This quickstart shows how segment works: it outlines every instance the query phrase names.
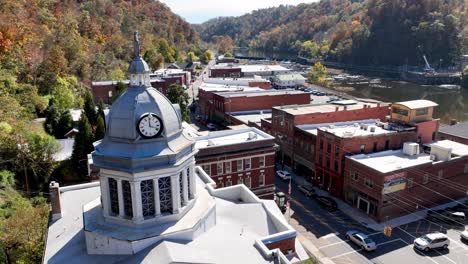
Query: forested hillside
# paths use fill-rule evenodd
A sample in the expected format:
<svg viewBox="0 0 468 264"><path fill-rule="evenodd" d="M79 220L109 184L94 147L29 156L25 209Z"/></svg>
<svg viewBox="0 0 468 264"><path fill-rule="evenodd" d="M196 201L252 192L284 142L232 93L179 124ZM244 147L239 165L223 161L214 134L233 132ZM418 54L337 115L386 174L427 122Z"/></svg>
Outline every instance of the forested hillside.
<svg viewBox="0 0 468 264"><path fill-rule="evenodd" d="M86 101L85 112L80 121L80 129L93 137L87 117L89 110L95 112L94 104L86 88L92 80L123 79L133 52L133 31L138 30L141 36L140 41L145 58L154 70L164 62L182 61L194 54L201 54L198 45L198 38L191 26L160 2L151 0L134 0L130 1L116 0L0 0L0 263L40 263L43 249L49 207L39 198L60 165L66 167L68 163L57 164L52 157L59 147L54 135L61 137L73 127L69 108L81 108ZM103 125L98 119L91 121L96 138L102 137ZM69 166L66 175L79 172L76 167ZM51 131L47 123L55 124L61 131ZM47 116L46 125L34 119ZM83 165L86 160L82 159L76 162Z"/></svg>
<svg viewBox="0 0 468 264"><path fill-rule="evenodd" d="M204 41L211 41L225 35L231 37L237 46L247 46L268 51L278 51L299 52L310 57L325 57L330 60L367 65L401 65L405 64L418 65L422 63L422 53L426 53L431 61L447 65L454 64L462 52L467 52L468 43L467 0L323 0L316 3L261 9L239 17L223 17L214 19L196 27Z"/></svg>

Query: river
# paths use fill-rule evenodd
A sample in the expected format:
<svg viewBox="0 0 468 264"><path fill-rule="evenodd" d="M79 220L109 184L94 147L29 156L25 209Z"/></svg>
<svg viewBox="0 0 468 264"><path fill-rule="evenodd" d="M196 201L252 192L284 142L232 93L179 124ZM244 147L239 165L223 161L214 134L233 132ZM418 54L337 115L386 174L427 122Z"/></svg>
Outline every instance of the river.
<svg viewBox="0 0 468 264"><path fill-rule="evenodd" d="M346 93L353 96L361 98L369 98L379 100L386 102L395 102L419 99L427 99L435 102L440 105L435 108L434 117L440 118L442 123L447 123L452 119L459 121L468 121L468 89L453 89L443 88L439 86L423 85L405 82L383 80L376 85L368 83L357 84L353 83L342 83L343 86L353 87L354 91L347 91ZM286 60L295 58L294 54L278 53L267 54L266 52L246 50L235 50L235 55L274 58L281 60Z"/></svg>

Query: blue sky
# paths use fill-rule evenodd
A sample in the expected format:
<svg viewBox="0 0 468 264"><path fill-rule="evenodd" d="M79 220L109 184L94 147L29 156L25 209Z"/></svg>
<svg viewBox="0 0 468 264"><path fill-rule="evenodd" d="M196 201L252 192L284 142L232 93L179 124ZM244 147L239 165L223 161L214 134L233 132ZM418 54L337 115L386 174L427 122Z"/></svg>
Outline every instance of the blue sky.
<svg viewBox="0 0 468 264"><path fill-rule="evenodd" d="M191 23L201 23L212 18L220 16L238 16L260 8L264 8L276 6L283 4L296 5L300 3L308 3L318 1L316 0L159 0L171 8L172 11L181 16Z"/></svg>

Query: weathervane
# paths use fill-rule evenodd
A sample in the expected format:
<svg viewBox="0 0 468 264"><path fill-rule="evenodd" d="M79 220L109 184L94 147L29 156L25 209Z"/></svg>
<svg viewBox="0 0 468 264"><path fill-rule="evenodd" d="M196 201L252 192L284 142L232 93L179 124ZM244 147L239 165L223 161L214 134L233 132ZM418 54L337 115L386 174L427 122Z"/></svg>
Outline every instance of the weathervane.
<svg viewBox="0 0 468 264"><path fill-rule="evenodd" d="M141 57L140 56L140 51L139 38L138 31L135 31L134 34L134 54L135 58Z"/></svg>

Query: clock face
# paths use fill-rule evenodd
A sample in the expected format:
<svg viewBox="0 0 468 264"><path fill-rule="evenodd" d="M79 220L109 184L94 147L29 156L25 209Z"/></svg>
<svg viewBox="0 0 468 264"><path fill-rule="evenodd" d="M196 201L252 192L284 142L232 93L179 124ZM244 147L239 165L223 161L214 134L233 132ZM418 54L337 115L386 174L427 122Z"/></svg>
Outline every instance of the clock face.
<svg viewBox="0 0 468 264"><path fill-rule="evenodd" d="M138 122L137 127L137 129L140 135L145 138L153 138L159 136L162 131L163 126L161 120L158 116L153 113L149 113L142 115L142 116Z"/></svg>

